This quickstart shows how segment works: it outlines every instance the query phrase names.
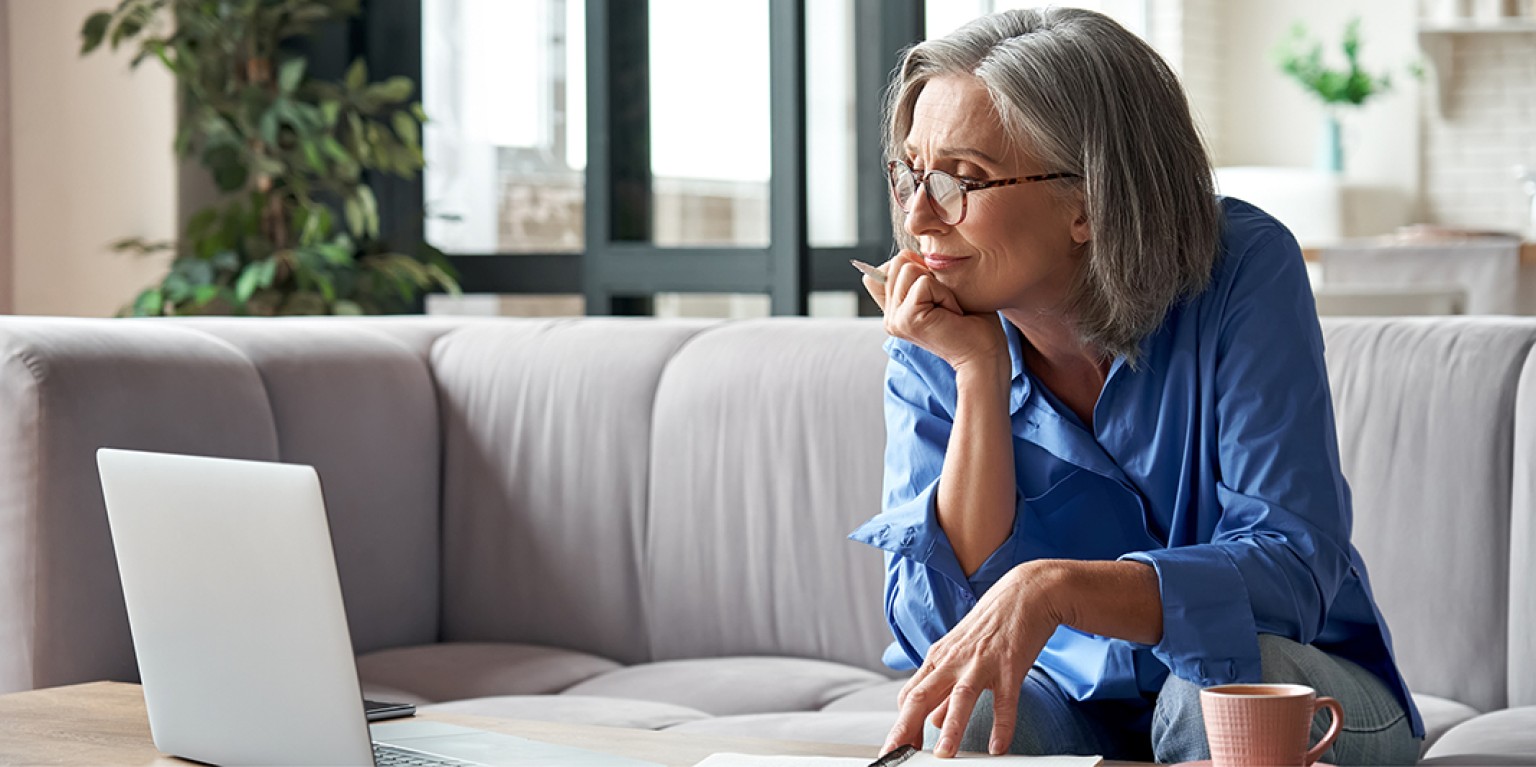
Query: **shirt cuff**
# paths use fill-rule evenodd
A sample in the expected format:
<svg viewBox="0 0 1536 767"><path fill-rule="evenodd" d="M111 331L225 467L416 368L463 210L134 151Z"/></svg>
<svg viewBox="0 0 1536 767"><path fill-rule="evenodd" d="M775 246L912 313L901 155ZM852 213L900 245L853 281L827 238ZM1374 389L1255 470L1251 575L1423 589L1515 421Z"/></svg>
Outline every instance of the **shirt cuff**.
<svg viewBox="0 0 1536 767"><path fill-rule="evenodd" d="M1255 621L1243 578L1233 561L1218 548L1196 545L1125 554L1120 559L1152 565L1158 577L1163 614L1162 639L1150 649L1175 675L1199 686L1260 682L1262 668Z"/></svg>
<svg viewBox="0 0 1536 767"><path fill-rule="evenodd" d="M938 484L936 480L911 499L876 516L850 534L849 538L909 559L925 566L960 587L966 596L973 600L978 599L1016 564L1013 554L1018 533L1017 521L1009 536L970 577L966 576L948 538L936 519L936 499Z"/></svg>
<svg viewBox="0 0 1536 767"><path fill-rule="evenodd" d="M969 587L969 582L960 566L949 541L936 521L935 506L938 482L934 481L908 501L892 507L873 518L850 534L848 538L882 549L924 565L958 585Z"/></svg>

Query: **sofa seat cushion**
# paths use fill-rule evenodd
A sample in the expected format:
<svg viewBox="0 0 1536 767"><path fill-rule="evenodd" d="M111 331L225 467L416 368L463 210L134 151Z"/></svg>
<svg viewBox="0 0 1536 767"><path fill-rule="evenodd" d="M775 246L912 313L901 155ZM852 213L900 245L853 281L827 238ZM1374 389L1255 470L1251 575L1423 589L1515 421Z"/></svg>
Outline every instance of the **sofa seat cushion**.
<svg viewBox="0 0 1536 767"><path fill-rule="evenodd" d="M830 702L821 709L827 712L895 712L899 709L896 702L899 692L906 683L905 679L889 681L855 691Z"/></svg>
<svg viewBox="0 0 1536 767"><path fill-rule="evenodd" d="M1478 716L1449 730L1431 746L1421 764L1432 765L1536 765L1536 705L1496 711Z"/></svg>
<svg viewBox="0 0 1536 767"><path fill-rule="evenodd" d="M1447 732L1463 722L1473 719L1480 714L1475 708L1460 702L1427 694L1413 693L1413 699L1420 712L1425 728L1425 736L1420 754L1425 753Z"/></svg>
<svg viewBox="0 0 1536 767"><path fill-rule="evenodd" d="M584 680L621 667L614 661L581 652L526 644L465 642L394 648L366 654L358 658L358 673L364 689L394 689L432 702L505 695L530 695L558 692Z"/></svg>
<svg viewBox="0 0 1536 767"><path fill-rule="evenodd" d="M388 686L363 682L361 686L363 698L370 701L401 703L411 704L420 707L434 702L420 695Z"/></svg>
<svg viewBox="0 0 1536 767"><path fill-rule="evenodd" d="M815 710L854 691L887 681L886 677L867 670L828 661L794 658L756 656L676 660L635 665L595 676L564 691L568 694L629 698L671 703L704 711L714 716Z"/></svg>
<svg viewBox="0 0 1536 767"><path fill-rule="evenodd" d="M689 722L669 728L669 732L730 737L748 737L867 745L871 747L871 757L875 756L895 721L895 712L870 712L866 711L832 712L821 711L757 714L716 717Z"/></svg>
<svg viewBox="0 0 1536 767"><path fill-rule="evenodd" d="M654 701L578 695L521 695L487 697L433 704L422 708L422 712L462 714L502 718L656 730L707 718L708 714L692 708Z"/></svg>

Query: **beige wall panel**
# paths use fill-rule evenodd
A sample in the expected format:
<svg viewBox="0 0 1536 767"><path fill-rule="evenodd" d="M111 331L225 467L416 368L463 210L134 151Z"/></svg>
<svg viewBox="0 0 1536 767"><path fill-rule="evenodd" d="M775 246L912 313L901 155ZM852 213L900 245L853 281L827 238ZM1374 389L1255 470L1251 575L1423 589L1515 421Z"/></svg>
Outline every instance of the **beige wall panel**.
<svg viewBox="0 0 1536 767"><path fill-rule="evenodd" d="M6 0L9 16L7 42L10 70L13 219L13 311L20 314L108 316L130 301L142 287L157 280L165 270L166 258L146 259L112 252L109 244L127 235L169 240L176 231L177 169L171 147L175 131L175 92L172 78L152 62L130 71L130 50L79 57L79 28L88 14L112 4L98 0Z"/></svg>
<svg viewBox="0 0 1536 767"><path fill-rule="evenodd" d="M12 312L12 283L13 279L12 248L13 231L11 211L12 203L10 160L12 151L10 125L11 104L10 99L10 51L8 27L8 10L9 0L0 0L0 315Z"/></svg>

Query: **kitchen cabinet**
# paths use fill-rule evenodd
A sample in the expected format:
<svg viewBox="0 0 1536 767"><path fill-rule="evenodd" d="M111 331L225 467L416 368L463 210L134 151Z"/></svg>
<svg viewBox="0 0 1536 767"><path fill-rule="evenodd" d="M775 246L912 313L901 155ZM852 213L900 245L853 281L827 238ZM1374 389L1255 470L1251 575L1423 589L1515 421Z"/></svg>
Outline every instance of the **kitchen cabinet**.
<svg viewBox="0 0 1536 767"><path fill-rule="evenodd" d="M1419 25L1418 36L1419 44L1430 64L1428 73L1431 92L1431 101L1439 115L1445 116L1446 95L1453 80L1457 46L1472 45L1489 35L1536 35L1536 19L1522 18L1506 18L1495 21L1424 22Z"/></svg>

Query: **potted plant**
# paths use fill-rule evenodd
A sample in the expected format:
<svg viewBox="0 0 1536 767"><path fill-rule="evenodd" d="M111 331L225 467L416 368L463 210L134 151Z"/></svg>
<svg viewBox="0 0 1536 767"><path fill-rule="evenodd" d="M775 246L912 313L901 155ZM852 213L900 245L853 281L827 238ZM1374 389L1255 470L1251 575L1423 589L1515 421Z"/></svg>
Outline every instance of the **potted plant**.
<svg viewBox="0 0 1536 767"><path fill-rule="evenodd" d="M1321 168L1337 173L1343 171L1343 153L1341 137L1340 109L1362 106L1371 97L1390 91L1391 82L1388 74L1373 75L1360 66L1360 20L1357 16L1346 24L1341 45L1345 60L1345 69L1336 69L1324 64L1322 42L1311 39L1305 26L1299 22L1292 26L1289 36L1281 41L1273 53L1281 71L1299 83L1302 87L1322 101L1326 108L1323 138L1317 161Z"/></svg>
<svg viewBox="0 0 1536 767"><path fill-rule="evenodd" d="M191 217L180 243L149 243L133 237L116 243L117 250L145 253L174 249L172 268L160 283L145 289L123 313L135 315L212 314L260 315L385 313L408 310L421 291L437 288L457 292L457 282L442 253L423 242L414 254L393 251L380 240L378 206L366 173L373 171L411 178L424 166L419 134L426 115L413 99L414 84L404 76L371 83L362 60L355 61L339 83L310 78L306 58L284 48L284 43L358 13L358 0L123 0L115 10L93 13L82 26L82 56L103 45L137 44L133 67L151 58L169 69L179 86L185 102L174 149L183 158L196 155L225 197Z"/></svg>

